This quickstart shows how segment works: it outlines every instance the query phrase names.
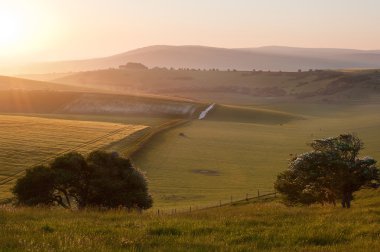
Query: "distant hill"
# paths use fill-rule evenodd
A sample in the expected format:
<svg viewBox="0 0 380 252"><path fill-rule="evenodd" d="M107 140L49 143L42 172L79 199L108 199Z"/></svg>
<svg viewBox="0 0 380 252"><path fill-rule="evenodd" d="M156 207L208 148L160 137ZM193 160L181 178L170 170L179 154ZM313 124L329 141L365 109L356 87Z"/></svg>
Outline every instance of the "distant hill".
<svg viewBox="0 0 380 252"><path fill-rule="evenodd" d="M249 70L253 69L270 70L295 71L299 69L336 69L359 68L380 68L380 51L371 51L344 49L293 48L291 47L277 47L275 46L269 47L234 49L219 48L200 46L167 46L163 45L146 47L107 57L82 60L38 63L20 67L13 69L13 74L31 74L61 72L97 70L100 69L115 68L128 62L136 62L141 63L149 67L200 68L210 69L211 68L226 69Z"/></svg>
<svg viewBox="0 0 380 252"><path fill-rule="evenodd" d="M106 89L116 92L162 95L172 97L181 97L201 101L230 104L246 105L285 100L321 101L325 102L344 101L366 101L370 98L377 99L380 94L380 70L350 71L339 71L325 70L297 72L231 71L204 71L183 69L179 70L152 69L146 70L111 69L103 70L82 72L62 77L54 80L55 82L92 88Z"/></svg>

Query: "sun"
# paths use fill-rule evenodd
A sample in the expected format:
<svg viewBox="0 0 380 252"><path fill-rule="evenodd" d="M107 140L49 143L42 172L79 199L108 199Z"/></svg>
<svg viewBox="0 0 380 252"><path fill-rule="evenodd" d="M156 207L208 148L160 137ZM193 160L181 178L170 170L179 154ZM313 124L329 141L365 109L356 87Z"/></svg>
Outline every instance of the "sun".
<svg viewBox="0 0 380 252"><path fill-rule="evenodd" d="M8 0L0 0L0 61L6 59L21 58L26 59L28 55L32 55L37 52L45 50L48 46L49 43L54 43L55 39L60 35L59 31L60 23L56 17L56 13L48 3L52 1Z"/></svg>
<svg viewBox="0 0 380 252"><path fill-rule="evenodd" d="M22 15L21 15L16 12L9 11L5 10L0 10L0 48L4 50L5 49L15 47L22 43L25 38L27 33Z"/></svg>

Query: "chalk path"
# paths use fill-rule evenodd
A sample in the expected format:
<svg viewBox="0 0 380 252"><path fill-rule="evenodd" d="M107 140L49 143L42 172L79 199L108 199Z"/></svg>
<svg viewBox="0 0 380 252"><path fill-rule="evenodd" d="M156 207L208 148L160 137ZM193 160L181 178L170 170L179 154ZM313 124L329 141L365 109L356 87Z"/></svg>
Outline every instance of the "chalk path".
<svg viewBox="0 0 380 252"><path fill-rule="evenodd" d="M215 104L211 104L210 106L205 109L205 110L201 112L198 119L201 120L205 118L210 111L214 108Z"/></svg>

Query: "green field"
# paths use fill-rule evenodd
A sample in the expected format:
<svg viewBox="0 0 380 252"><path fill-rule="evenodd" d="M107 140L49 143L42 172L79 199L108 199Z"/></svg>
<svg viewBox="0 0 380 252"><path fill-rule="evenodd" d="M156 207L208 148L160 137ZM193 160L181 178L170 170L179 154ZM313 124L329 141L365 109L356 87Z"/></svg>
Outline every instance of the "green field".
<svg viewBox="0 0 380 252"><path fill-rule="evenodd" d="M307 143L316 138L333 136L345 132L355 132L365 143L364 155L370 155L380 160L379 143L380 115L379 104L324 104L274 103L260 106L247 106L243 107L218 105L209 114L206 120L193 120L185 124L163 132L149 140L133 158L137 167L146 172L149 180L149 187L154 199L154 207L161 209L200 207L227 201L252 195L256 195L258 190L262 193L273 191L273 183L278 173L286 168L289 155L309 150ZM45 114L29 114L30 117L6 117L28 119L35 123L33 127L14 128L3 125L10 132L4 134L2 141L12 142L21 143L32 136L33 142L36 137L40 141L35 143L39 146L54 144L54 148L30 150L30 142L25 142L28 153L10 149L17 154L8 155L3 150L2 163L8 163L2 166L1 180L9 175L26 168L44 158L68 149L107 133L111 125L116 128L122 125L146 125L154 129L175 119L162 117L107 115ZM141 131L107 148L112 151L119 151L123 155L129 154L129 148L141 148L138 144L147 132ZM52 123L54 130L41 133L39 130L48 122ZM97 148L108 144L117 139L109 139L92 147ZM25 157L27 161L20 164L16 162ZM65 127L68 122L78 127ZM64 127L66 131L55 130ZM9 151L5 144L1 146ZM9 156L14 158L10 163ZM120 140L123 136L115 136ZM84 123L85 127L78 126ZM40 118L46 118L39 122Z"/></svg>
<svg viewBox="0 0 380 252"><path fill-rule="evenodd" d="M137 214L119 210L102 211L98 210L72 211L60 209L32 208L16 208L0 207L0 246L2 251L19 251L23 250L34 251L378 251L380 247L380 198L377 191L370 190L358 193L351 210L328 206L296 207L287 207L279 202L275 201L229 206L206 211L158 216L154 213Z"/></svg>
<svg viewBox="0 0 380 252"><path fill-rule="evenodd" d="M134 135L138 132L143 130L148 126L127 124L97 122L70 120L54 119L50 119L35 117L0 115L0 181L2 181L0 188L0 198L10 197L9 187L15 182L3 183L7 178L32 166L37 164L49 162L49 159L60 153L73 150L85 153L98 149Z"/></svg>
<svg viewBox="0 0 380 252"><path fill-rule="evenodd" d="M156 207L169 208L183 206L201 206L209 204L216 204L220 200L229 201L231 196L235 198L243 198L247 194L256 195L258 190L265 192L273 191L273 183L278 173L286 168L290 155L310 150L307 144L314 139L333 136L347 132L354 132L365 142L365 148L362 155L370 155L380 161L380 137L378 133L380 129L380 110L378 104L347 106L323 105L313 104L320 107L319 114L315 115L311 109L311 105L303 107L298 103L298 112L303 114L297 117L286 114L287 121L282 120L284 114L274 112L270 110L260 110L261 114L256 123L253 113L249 123L239 123L239 110L235 111L232 118L229 109L224 111L222 107L207 119L202 121L196 120L183 126L171 130L157 136L140 152L134 158L135 163L143 170L147 172ZM292 104L282 104L289 111L294 109ZM243 121L247 121L245 113L241 113ZM263 111L267 111L264 121L262 115ZM227 118L224 122L223 116ZM230 119L234 118L235 122Z"/></svg>

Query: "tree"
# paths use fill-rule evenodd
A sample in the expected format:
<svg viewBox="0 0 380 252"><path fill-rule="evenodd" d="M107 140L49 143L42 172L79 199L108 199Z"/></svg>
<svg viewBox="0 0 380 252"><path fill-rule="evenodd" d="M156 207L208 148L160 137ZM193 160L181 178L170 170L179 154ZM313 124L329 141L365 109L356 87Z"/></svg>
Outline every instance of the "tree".
<svg viewBox="0 0 380 252"><path fill-rule="evenodd" d="M129 62L124 65L120 65L119 68L119 69L136 70L148 70L148 67L140 63L130 62Z"/></svg>
<svg viewBox="0 0 380 252"><path fill-rule="evenodd" d="M16 196L20 204L29 206L42 205L53 205L55 202L65 207L67 206L63 202L62 198L54 194L55 189L54 182L55 184L53 171L49 168L45 166L36 166L26 171L26 175L18 180L14 188L13 187L13 192Z"/></svg>
<svg viewBox="0 0 380 252"><path fill-rule="evenodd" d="M123 207L132 208L149 209L152 205L152 199L148 192L147 182L143 174L133 166L130 160L122 158L115 154L111 153L107 153L99 151L94 151L88 157L88 163L93 171L93 174L90 183L90 190L88 202L89 205L99 205L111 208L122 206Z"/></svg>
<svg viewBox="0 0 380 252"><path fill-rule="evenodd" d="M80 153L72 152L56 158L49 166L38 166L26 171L26 175L18 180L13 190L19 202L26 205L39 205L37 204L51 205L58 204L67 208L71 208L74 202L78 208L83 208L87 206L100 206L110 208L119 207L147 209L152 206L152 199L148 192L147 182L143 174L133 166L129 160L121 157L114 153L109 153L98 151L90 153L86 160Z"/></svg>
<svg viewBox="0 0 380 252"><path fill-rule="evenodd" d="M85 158L80 154L76 152L71 152L56 158L49 167L54 171L55 177L55 187L58 193L63 195L69 207L71 207L71 199L74 199L77 204L79 208L85 207L87 203L89 185L92 172L91 168L87 164Z"/></svg>
<svg viewBox="0 0 380 252"><path fill-rule="evenodd" d="M275 183L275 189L284 195L287 202L292 203L310 204L317 203L325 203L336 204L336 200L341 199L343 207L350 208L353 193L364 187L376 187L379 182L379 170L376 166L376 160L370 157L359 158L358 155L363 148L363 144L359 138L352 134L342 134L337 137L315 140L310 144L313 149L313 151L297 155L291 160L287 170L278 175L277 181Z"/></svg>

